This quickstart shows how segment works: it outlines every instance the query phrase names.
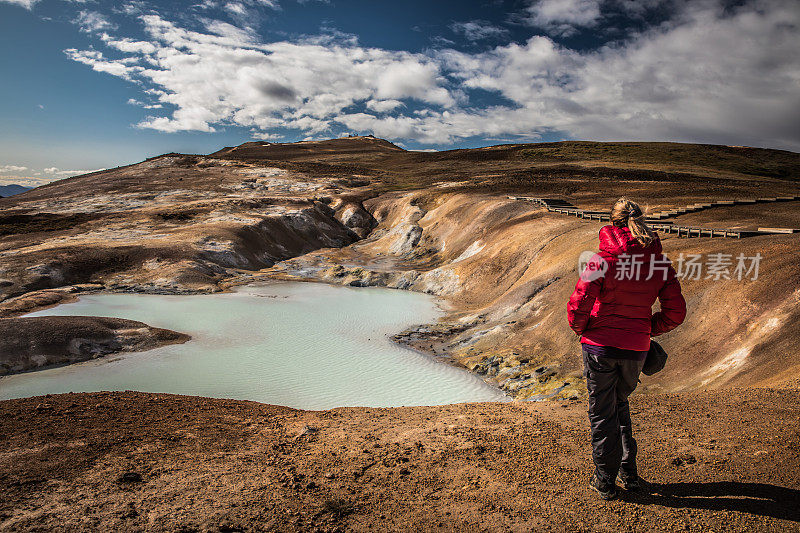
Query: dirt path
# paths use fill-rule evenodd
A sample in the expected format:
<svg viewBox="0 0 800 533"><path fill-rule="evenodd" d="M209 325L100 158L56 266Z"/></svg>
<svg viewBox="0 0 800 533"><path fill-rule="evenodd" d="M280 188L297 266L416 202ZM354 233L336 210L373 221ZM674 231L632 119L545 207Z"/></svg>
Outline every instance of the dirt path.
<svg viewBox="0 0 800 533"><path fill-rule="evenodd" d="M586 488L590 464L588 433L583 402L481 404L383 409L348 408L311 412L247 402L128 392L62 395L0 402L0 531L144 530L153 531L374 531L378 530L509 531L623 531L684 530L705 531L800 530L800 397L797 390L755 389L681 395L636 395L633 400L634 419L640 442L642 476L654 483L654 494L624 494L619 502L601 502Z"/></svg>

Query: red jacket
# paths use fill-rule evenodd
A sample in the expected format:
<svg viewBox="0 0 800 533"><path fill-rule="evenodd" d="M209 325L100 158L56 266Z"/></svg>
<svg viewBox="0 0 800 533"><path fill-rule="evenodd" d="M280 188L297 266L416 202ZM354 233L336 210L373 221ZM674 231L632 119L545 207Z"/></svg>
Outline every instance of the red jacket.
<svg viewBox="0 0 800 533"><path fill-rule="evenodd" d="M647 247L642 247L633 237L629 229L606 225L599 232L600 252L594 256L582 274L568 303L568 319L570 327L581 336L582 343L642 351L649 350L650 336L656 336L669 331L681 324L686 316L686 306L675 271L662 251L660 240L656 240ZM607 271L601 276L591 275L603 266L603 260L607 265ZM660 302L662 311L652 314L652 307L657 298Z"/></svg>

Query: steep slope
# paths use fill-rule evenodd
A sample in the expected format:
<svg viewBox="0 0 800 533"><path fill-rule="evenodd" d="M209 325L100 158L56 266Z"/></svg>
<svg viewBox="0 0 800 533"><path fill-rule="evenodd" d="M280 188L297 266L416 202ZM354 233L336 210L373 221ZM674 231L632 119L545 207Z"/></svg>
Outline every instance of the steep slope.
<svg viewBox="0 0 800 533"><path fill-rule="evenodd" d="M417 348L444 355L498 382L506 390L522 398L569 397L583 393L578 340L566 324L566 302L577 280L578 256L584 251L596 251L600 222L585 222L531 208L530 204L495 196L458 193L440 195L436 202L420 207L424 192L385 195L365 203L381 223L368 238L341 250L322 250L275 265L268 270L354 285L379 285L417 290L443 295L454 308L438 327L423 327L400 336ZM724 254L730 257L762 255L758 277L719 279L682 279L690 313L685 324L661 339L671 358L667 369L653 378L642 378L645 389L675 391L734 385L774 384L800 371L796 337L800 269L793 260L800 248L797 235L764 236L745 239L686 239L663 235L664 252L673 259Z"/></svg>

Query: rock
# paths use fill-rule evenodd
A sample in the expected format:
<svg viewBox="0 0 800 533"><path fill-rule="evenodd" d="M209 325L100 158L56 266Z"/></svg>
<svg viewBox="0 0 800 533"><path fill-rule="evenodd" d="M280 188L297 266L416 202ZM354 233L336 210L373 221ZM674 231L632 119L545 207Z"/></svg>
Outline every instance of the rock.
<svg viewBox="0 0 800 533"><path fill-rule="evenodd" d="M76 284L71 286L70 289L75 292L83 292L103 289L103 285L95 283L83 283L81 284Z"/></svg>
<svg viewBox="0 0 800 533"><path fill-rule="evenodd" d="M305 425L298 436L300 437L315 434L318 430L317 428L307 425Z"/></svg>
<svg viewBox="0 0 800 533"><path fill-rule="evenodd" d="M672 459L671 464L675 466L680 466L686 464L693 464L697 462L696 458L693 455L686 453Z"/></svg>
<svg viewBox="0 0 800 533"><path fill-rule="evenodd" d="M128 502L125 510L121 512L122 518L135 518L139 516L139 514L135 507L134 502Z"/></svg>
<svg viewBox="0 0 800 533"><path fill-rule="evenodd" d="M143 482L143 479L140 473L136 472L126 472L119 476L117 481L123 483L136 483Z"/></svg>
<svg viewBox="0 0 800 533"><path fill-rule="evenodd" d="M387 233L385 238L393 240L392 244L389 246L388 251L395 255L402 255L410 253L418 244L422 236L423 230L418 224L404 223L394 227Z"/></svg>
<svg viewBox="0 0 800 533"><path fill-rule="evenodd" d="M340 221L343 225L350 229L362 239L378 224L375 219L360 203L352 202L344 202L341 206L337 206L336 211L335 218Z"/></svg>
<svg viewBox="0 0 800 533"><path fill-rule="evenodd" d="M454 294L462 290L461 281L458 274L448 266L433 269L420 275L416 283L421 286L423 291L430 294L445 295Z"/></svg>

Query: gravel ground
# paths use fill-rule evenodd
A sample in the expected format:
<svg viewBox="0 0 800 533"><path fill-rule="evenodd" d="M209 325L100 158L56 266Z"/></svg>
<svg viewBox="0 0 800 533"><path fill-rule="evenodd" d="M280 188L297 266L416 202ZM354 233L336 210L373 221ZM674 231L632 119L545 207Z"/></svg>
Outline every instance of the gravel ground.
<svg viewBox="0 0 800 533"><path fill-rule="evenodd" d="M56 395L0 402L0 530L15 531L383 531L546 531L751 531L800 530L800 395L792 389L741 389L673 395L633 395L633 415L640 446L640 471L652 485L646 493L623 493L617 501L603 502L587 487L591 464L585 405L582 401L494 404L489 403L383 409L345 408L314 412L250 402L130 392Z"/></svg>

